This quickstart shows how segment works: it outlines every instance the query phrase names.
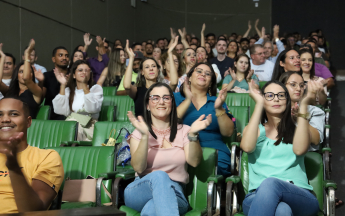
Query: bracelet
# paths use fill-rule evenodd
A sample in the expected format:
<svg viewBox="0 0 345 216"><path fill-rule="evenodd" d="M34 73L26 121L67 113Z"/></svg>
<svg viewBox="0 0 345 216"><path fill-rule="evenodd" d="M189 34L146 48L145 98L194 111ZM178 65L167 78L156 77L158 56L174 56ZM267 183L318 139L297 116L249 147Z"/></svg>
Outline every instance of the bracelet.
<svg viewBox="0 0 345 216"><path fill-rule="evenodd" d="M219 117L225 114L226 114L226 110L225 109L222 113L218 114L216 114L216 117Z"/></svg>
<svg viewBox="0 0 345 216"><path fill-rule="evenodd" d="M28 60L25 60L25 61L30 63L32 61Z"/></svg>

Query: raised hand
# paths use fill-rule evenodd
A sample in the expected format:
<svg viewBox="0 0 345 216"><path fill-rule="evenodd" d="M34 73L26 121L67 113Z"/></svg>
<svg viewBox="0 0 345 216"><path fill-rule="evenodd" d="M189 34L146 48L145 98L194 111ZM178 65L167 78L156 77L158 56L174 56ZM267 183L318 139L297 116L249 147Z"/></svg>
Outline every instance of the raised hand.
<svg viewBox="0 0 345 216"><path fill-rule="evenodd" d="M52 71L54 71L55 76L57 80L61 85L65 85L67 84L67 80L63 73L59 72L57 68L56 68Z"/></svg>
<svg viewBox="0 0 345 216"><path fill-rule="evenodd" d="M303 98L301 101L301 103L306 103L304 104L310 105L315 101L317 92L319 91L319 88L316 82L317 81L311 80L309 80L307 85L308 85L307 93Z"/></svg>
<svg viewBox="0 0 345 216"><path fill-rule="evenodd" d="M252 76L253 76L254 72L254 71L255 70L251 69L248 74L246 78L247 82L249 82L250 81Z"/></svg>
<svg viewBox="0 0 345 216"><path fill-rule="evenodd" d="M138 119L135 117L131 111L128 111L127 114L128 117L131 122L132 125L143 135L149 135L149 130L147 125L144 121L144 119L140 116L138 116Z"/></svg>
<svg viewBox="0 0 345 216"><path fill-rule="evenodd" d="M255 28L259 27L258 26L259 20L258 18L255 22Z"/></svg>
<svg viewBox="0 0 345 216"><path fill-rule="evenodd" d="M230 68L229 67L230 74L233 80L237 80L237 76L235 72L235 71Z"/></svg>
<svg viewBox="0 0 345 216"><path fill-rule="evenodd" d="M273 30L274 33L279 33L279 25L274 25Z"/></svg>
<svg viewBox="0 0 345 216"><path fill-rule="evenodd" d="M3 51L2 50L3 45L4 44L0 43L0 56L1 58L5 57L5 55Z"/></svg>
<svg viewBox="0 0 345 216"><path fill-rule="evenodd" d="M182 30L181 32L181 29L178 29L178 31L181 37L181 40L186 39L186 33L187 35L186 31L185 26Z"/></svg>
<svg viewBox="0 0 345 216"><path fill-rule="evenodd" d="M19 167L17 159L18 146L22 140L24 133L22 132L15 132L10 138L5 140L1 139L2 147L1 149L0 147L0 153L4 154L7 158L6 165L10 171L11 170L12 170Z"/></svg>
<svg viewBox="0 0 345 216"><path fill-rule="evenodd" d="M220 91L217 98L215 102L214 108L217 109L221 108L226 99L227 95L227 87L225 87L221 90Z"/></svg>
<svg viewBox="0 0 345 216"><path fill-rule="evenodd" d="M176 36L174 39L174 41L171 45L168 50L168 53L172 53L172 52L175 48L178 43L178 40L179 36Z"/></svg>
<svg viewBox="0 0 345 216"><path fill-rule="evenodd" d="M87 46L89 46L92 42L93 39L90 39L90 33L85 33L83 37L84 39L84 44Z"/></svg>
<svg viewBox="0 0 345 216"><path fill-rule="evenodd" d="M252 81L248 83L249 89L249 95L255 102L256 103L263 105L264 101L264 98L261 93L260 90L255 87L255 83L254 80L250 80Z"/></svg>
<svg viewBox="0 0 345 216"><path fill-rule="evenodd" d="M40 82L43 82L44 78L44 76L40 69L38 70L34 69L35 78Z"/></svg>
<svg viewBox="0 0 345 216"><path fill-rule="evenodd" d="M193 96L192 91L191 93L191 88L189 83L189 79L187 76L184 82L184 86L183 90L186 98L190 100L192 100Z"/></svg>
<svg viewBox="0 0 345 216"><path fill-rule="evenodd" d="M35 43L34 39L31 39L29 43L29 45L25 51L24 50L25 58L28 59L31 53L34 49L35 45Z"/></svg>
<svg viewBox="0 0 345 216"><path fill-rule="evenodd" d="M294 122L297 122L297 115L299 111L299 107L297 102L295 102L295 103L291 110L291 115Z"/></svg>
<svg viewBox="0 0 345 216"><path fill-rule="evenodd" d="M126 46L125 50L128 54L130 59L131 58L134 58L135 57L135 53L133 52L132 48L129 48L129 40L126 40Z"/></svg>
<svg viewBox="0 0 345 216"><path fill-rule="evenodd" d="M265 27L262 27L261 34L261 38L265 38L266 34L265 31Z"/></svg>
<svg viewBox="0 0 345 216"><path fill-rule="evenodd" d="M205 30L206 26L204 22L202 28L201 33L203 34Z"/></svg>
<svg viewBox="0 0 345 216"><path fill-rule="evenodd" d="M104 45L105 37L102 41L102 38L100 36L96 36L96 41L98 44L98 46L103 46Z"/></svg>
<svg viewBox="0 0 345 216"><path fill-rule="evenodd" d="M248 29L251 29L252 28L250 19L248 22Z"/></svg>
<svg viewBox="0 0 345 216"><path fill-rule="evenodd" d="M205 119L205 114L203 114L196 120L195 120L191 126L190 131L189 133L196 134L200 131L201 131L205 129L211 124L212 120L212 116L210 113Z"/></svg>
<svg viewBox="0 0 345 216"><path fill-rule="evenodd" d="M170 26L170 29L171 39L174 39L176 36L176 34Z"/></svg>

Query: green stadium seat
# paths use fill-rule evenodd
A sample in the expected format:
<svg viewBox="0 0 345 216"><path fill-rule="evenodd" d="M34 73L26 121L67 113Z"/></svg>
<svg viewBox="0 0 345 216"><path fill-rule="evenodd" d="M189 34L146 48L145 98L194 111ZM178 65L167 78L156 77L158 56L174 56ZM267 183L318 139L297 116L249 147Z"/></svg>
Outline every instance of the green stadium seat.
<svg viewBox="0 0 345 216"><path fill-rule="evenodd" d="M129 121L128 117L127 116L127 111L132 111L134 114L134 101L128 96L104 96L103 102L102 106L115 106L115 121Z"/></svg>
<svg viewBox="0 0 345 216"><path fill-rule="evenodd" d="M78 127L77 122L73 121L46 120L41 120L33 119L31 126L28 130L27 141L31 146L42 148L55 147L59 147L62 142L67 141L72 141L76 140L77 136Z"/></svg>
<svg viewBox="0 0 345 216"><path fill-rule="evenodd" d="M115 107L113 106L102 106L101 109L98 121L115 121L115 115L116 115L115 111Z"/></svg>
<svg viewBox="0 0 345 216"><path fill-rule="evenodd" d="M254 110L255 106L255 102L249 95L249 93L228 93L225 103L226 103L228 107L237 106L248 106L250 109L250 116L251 116Z"/></svg>
<svg viewBox="0 0 345 216"><path fill-rule="evenodd" d="M102 87L103 89L103 96L115 96L117 91L117 87Z"/></svg>
<svg viewBox="0 0 345 216"><path fill-rule="evenodd" d="M45 106L41 106L37 114L36 119L39 120L48 120L50 119L50 115L51 107L46 105Z"/></svg>
<svg viewBox="0 0 345 216"><path fill-rule="evenodd" d="M268 82L264 81L260 81L259 84L259 88L262 89L262 87Z"/></svg>

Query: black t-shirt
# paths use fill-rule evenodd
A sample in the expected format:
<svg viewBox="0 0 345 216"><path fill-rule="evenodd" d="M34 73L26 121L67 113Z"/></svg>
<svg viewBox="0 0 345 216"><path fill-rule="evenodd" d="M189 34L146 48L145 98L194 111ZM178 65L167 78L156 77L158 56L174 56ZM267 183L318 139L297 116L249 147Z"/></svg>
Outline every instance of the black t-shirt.
<svg viewBox="0 0 345 216"><path fill-rule="evenodd" d="M55 76L53 69L52 71L44 72L44 80L43 87L47 88L46 89L45 101L45 105L47 105L51 106L51 110L50 119L53 120L65 120L66 117L62 115L56 114L54 111L53 105L52 104L52 100L59 94L60 90L60 84L57 80Z"/></svg>
<svg viewBox="0 0 345 216"><path fill-rule="evenodd" d="M146 93L148 89L145 87L137 87L137 91L136 96L134 99L135 107L135 115L136 117L140 116L144 117L144 98Z"/></svg>
<svg viewBox="0 0 345 216"><path fill-rule="evenodd" d="M34 119L36 119L37 114L39 109L39 105L35 100L31 91L27 89L21 94L20 94L19 98L29 106L30 112L30 116Z"/></svg>
<svg viewBox="0 0 345 216"><path fill-rule="evenodd" d="M219 61L216 57L210 60L210 64L216 64L218 68L220 71L222 78L223 79L224 79L224 75L225 71L229 69L230 68L232 68L234 64L234 60L226 56L224 60L223 61Z"/></svg>

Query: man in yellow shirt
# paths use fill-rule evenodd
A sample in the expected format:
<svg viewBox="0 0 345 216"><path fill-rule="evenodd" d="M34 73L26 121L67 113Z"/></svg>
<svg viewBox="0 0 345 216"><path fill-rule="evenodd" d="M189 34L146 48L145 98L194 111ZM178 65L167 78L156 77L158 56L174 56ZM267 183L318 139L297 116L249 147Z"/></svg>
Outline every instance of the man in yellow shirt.
<svg viewBox="0 0 345 216"><path fill-rule="evenodd" d="M30 146L27 142L27 130L31 125L32 119L29 115L29 109L28 105L17 99L11 98L5 98L0 101L0 204L0 213L11 213L32 211L47 210L56 196L64 178L64 174L62 162L58 153L53 150L45 150Z"/></svg>

